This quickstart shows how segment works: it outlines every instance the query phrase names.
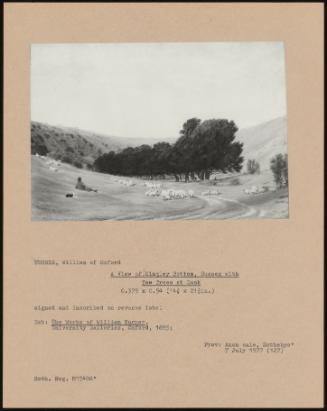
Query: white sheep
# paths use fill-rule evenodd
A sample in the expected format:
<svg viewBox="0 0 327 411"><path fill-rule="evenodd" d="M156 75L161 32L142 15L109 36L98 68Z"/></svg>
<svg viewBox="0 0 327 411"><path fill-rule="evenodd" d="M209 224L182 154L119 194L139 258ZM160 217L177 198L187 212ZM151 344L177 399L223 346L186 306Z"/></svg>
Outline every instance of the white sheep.
<svg viewBox="0 0 327 411"><path fill-rule="evenodd" d="M136 183L131 180L129 180L125 182L125 185L129 187L131 187L136 185Z"/></svg>
<svg viewBox="0 0 327 411"><path fill-rule="evenodd" d="M164 200L179 199L184 199L190 196L189 195L185 190L179 190L169 189L167 190L163 190L161 191L161 195Z"/></svg>
<svg viewBox="0 0 327 411"><path fill-rule="evenodd" d="M168 190L162 190L160 196L161 194L161 197L165 200L170 200L172 198L171 193L172 190L166 189Z"/></svg>
<svg viewBox="0 0 327 411"><path fill-rule="evenodd" d="M259 192L259 188L258 187L254 185L254 186L251 187L250 192L252 194L257 194Z"/></svg>
<svg viewBox="0 0 327 411"><path fill-rule="evenodd" d="M162 184L160 183L145 182L144 184L147 188L160 189L162 186Z"/></svg>
<svg viewBox="0 0 327 411"><path fill-rule="evenodd" d="M221 194L218 189L210 189L212 190L207 190L203 192L202 191L202 195L206 196L213 195L217 195Z"/></svg>
<svg viewBox="0 0 327 411"><path fill-rule="evenodd" d="M160 194L160 190L154 189L150 189L146 191L145 194L147 196L153 196L151 197L159 196Z"/></svg>
<svg viewBox="0 0 327 411"><path fill-rule="evenodd" d="M175 193L176 198L178 198L182 199L187 197L187 194L185 190L177 190Z"/></svg>

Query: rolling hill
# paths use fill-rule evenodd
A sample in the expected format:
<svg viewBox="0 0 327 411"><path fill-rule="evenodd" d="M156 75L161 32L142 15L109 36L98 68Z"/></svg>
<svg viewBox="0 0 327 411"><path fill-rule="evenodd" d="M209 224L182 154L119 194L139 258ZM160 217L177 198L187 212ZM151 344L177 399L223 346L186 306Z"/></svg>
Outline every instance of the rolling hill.
<svg viewBox="0 0 327 411"><path fill-rule="evenodd" d="M99 134L74 128L54 126L38 122L31 121L31 154L37 153L43 155L47 154L51 157L79 167L91 167L95 159L105 152L114 151L118 151L129 146L137 146L143 144L147 144L151 145L163 139L131 138L108 136Z"/></svg>
<svg viewBox="0 0 327 411"><path fill-rule="evenodd" d="M287 117L280 117L273 120L252 127L241 129L237 132L237 140L244 143L243 150L243 155L245 159L244 166L249 158L257 160L260 164L262 170L270 168L270 159L275 155L279 153L287 153Z"/></svg>
<svg viewBox="0 0 327 411"><path fill-rule="evenodd" d="M117 151L129 146L133 147L143 144L147 144L151 145L163 139L129 138L103 135L74 128L53 126L37 122L31 122L31 148L32 154L38 153L43 155L47 154L51 157L76 166L81 167L91 168L95 159L104 153L112 150ZM286 117L281 117L252 127L241 129L237 132L236 140L244 143L243 150L243 154L245 159L244 166L249 158L259 161L262 170L270 168L270 160L275 154L287 152L287 121ZM172 138L164 140L172 143L177 139Z"/></svg>
<svg viewBox="0 0 327 411"><path fill-rule="evenodd" d="M81 167L87 165L91 166L97 157L107 151L120 149L120 145L109 137L105 137L92 133L66 127L58 127L36 122L31 122L31 151L33 155L37 153L43 155L47 154L51 157L76 166Z"/></svg>

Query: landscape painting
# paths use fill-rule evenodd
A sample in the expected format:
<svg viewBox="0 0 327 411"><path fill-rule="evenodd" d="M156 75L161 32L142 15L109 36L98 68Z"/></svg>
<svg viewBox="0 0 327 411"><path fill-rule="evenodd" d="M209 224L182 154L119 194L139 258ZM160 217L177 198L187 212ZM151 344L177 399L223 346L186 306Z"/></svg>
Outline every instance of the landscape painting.
<svg viewBox="0 0 327 411"><path fill-rule="evenodd" d="M108 43L32 44L31 49L31 162L32 221L165 220L272 219L284 219L289 217L286 89L284 44L280 42L205 42L201 43Z"/></svg>

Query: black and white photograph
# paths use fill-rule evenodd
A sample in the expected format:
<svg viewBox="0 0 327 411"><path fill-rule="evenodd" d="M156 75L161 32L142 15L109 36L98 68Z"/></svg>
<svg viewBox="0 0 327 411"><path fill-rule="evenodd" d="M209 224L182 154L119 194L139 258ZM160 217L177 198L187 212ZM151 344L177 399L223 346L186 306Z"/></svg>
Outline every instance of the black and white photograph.
<svg viewBox="0 0 327 411"><path fill-rule="evenodd" d="M285 51L283 42L128 43L91 43L31 44L31 159L32 221L161 220L276 219L289 218L287 127L287 98L285 72Z"/></svg>
<svg viewBox="0 0 327 411"><path fill-rule="evenodd" d="M324 181L324 6L311 2L298 3L198 2L7 2L4 9L4 208L4 275L3 403L10 409L178 409L320 409L324 403Z"/></svg>

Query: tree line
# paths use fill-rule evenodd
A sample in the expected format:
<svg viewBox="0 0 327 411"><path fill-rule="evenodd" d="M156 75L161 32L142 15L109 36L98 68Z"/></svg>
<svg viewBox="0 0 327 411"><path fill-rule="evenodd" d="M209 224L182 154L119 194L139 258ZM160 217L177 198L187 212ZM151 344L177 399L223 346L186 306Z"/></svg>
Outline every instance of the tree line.
<svg viewBox="0 0 327 411"><path fill-rule="evenodd" d="M243 143L235 141L236 133L238 129L234 122L224 119L213 119L201 121L197 118L191 118L183 124L178 140L173 144L166 142L160 142L153 145L142 145L135 147L129 147L119 152L111 151L100 156L94 161L94 170L115 175L157 178L173 175L178 182L183 179L186 181L198 179L202 180L208 179L213 172L238 172L242 170L243 159L242 155Z"/></svg>

